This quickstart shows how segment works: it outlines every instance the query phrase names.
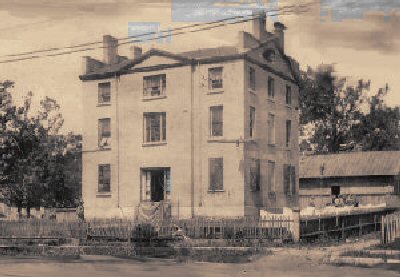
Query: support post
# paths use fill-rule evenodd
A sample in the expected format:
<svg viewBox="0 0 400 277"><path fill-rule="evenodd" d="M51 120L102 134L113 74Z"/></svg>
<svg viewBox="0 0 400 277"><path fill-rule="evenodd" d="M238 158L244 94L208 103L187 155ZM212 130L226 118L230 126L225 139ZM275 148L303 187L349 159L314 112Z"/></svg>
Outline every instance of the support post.
<svg viewBox="0 0 400 277"><path fill-rule="evenodd" d="M300 241L300 210L297 206L296 208L293 208L292 213L293 225L292 229L293 237L294 242L297 243Z"/></svg>

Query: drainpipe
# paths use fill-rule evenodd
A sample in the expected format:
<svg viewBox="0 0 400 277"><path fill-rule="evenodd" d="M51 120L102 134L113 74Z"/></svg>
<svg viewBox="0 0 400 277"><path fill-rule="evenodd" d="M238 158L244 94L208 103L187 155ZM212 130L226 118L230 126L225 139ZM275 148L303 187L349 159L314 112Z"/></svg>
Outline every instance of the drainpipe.
<svg viewBox="0 0 400 277"><path fill-rule="evenodd" d="M194 79L195 65L192 61L191 66L191 89L190 87L191 92L190 97L191 97L190 101L191 101L190 113L190 117L191 123L190 122L191 142L191 216L193 219L195 215L194 208L194 198L195 200L194 193L195 189L194 188L194 110L193 112L194 104Z"/></svg>
<svg viewBox="0 0 400 277"><path fill-rule="evenodd" d="M116 131L117 151L117 208L120 208L120 150L119 131L119 98L118 100L119 88L118 90L120 78L115 74L115 84L116 91L115 95L116 101Z"/></svg>

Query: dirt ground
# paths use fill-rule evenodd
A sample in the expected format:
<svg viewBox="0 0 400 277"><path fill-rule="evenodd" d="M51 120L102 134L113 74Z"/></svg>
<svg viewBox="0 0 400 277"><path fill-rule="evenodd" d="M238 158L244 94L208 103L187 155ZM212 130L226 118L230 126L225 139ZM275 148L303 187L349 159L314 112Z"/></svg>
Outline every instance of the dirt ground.
<svg viewBox="0 0 400 277"><path fill-rule="evenodd" d="M231 277L240 276L250 276L254 277L263 276L330 276L334 277L341 276L358 276L362 277L373 276L399 276L400 271L391 270L382 268L337 267L323 264L319 262L319 258L323 256L323 251L313 251L293 249L277 249L273 255L259 257L250 263L238 264L196 263L195 262L181 263L165 260L153 260L145 262L101 256L86 256L79 260L64 262L55 260L12 258L4 258L0 259L0 276L30 276L34 277L61 276L86 277L93 276L99 277L106 276L141 276L145 277L150 276L164 277L173 276L186 276L190 277L211 276L227 276Z"/></svg>

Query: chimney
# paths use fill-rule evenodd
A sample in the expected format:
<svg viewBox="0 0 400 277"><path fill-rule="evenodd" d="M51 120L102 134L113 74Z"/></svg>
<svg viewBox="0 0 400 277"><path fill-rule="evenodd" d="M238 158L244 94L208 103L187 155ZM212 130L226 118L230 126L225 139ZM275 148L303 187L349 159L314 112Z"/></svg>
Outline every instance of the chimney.
<svg viewBox="0 0 400 277"><path fill-rule="evenodd" d="M89 56L83 56L82 59L82 75L88 74L91 70L91 57Z"/></svg>
<svg viewBox="0 0 400 277"><path fill-rule="evenodd" d="M279 22L275 22L274 25L274 32L275 36L277 39L278 46L280 50L284 53L284 32L286 29L285 25L284 24Z"/></svg>
<svg viewBox="0 0 400 277"><path fill-rule="evenodd" d="M266 33L266 15L264 11L257 11L252 13L255 17L253 21L252 19L253 24L252 29L252 33L254 37L260 41L265 39Z"/></svg>
<svg viewBox="0 0 400 277"><path fill-rule="evenodd" d="M104 46L103 53L103 59L104 63L109 64L113 64L118 62L118 40L115 38L109 35L104 35L103 38L103 48Z"/></svg>
<svg viewBox="0 0 400 277"><path fill-rule="evenodd" d="M130 49L130 56L129 58L133 60L134 60L138 59L142 57L142 48L137 46L131 46Z"/></svg>

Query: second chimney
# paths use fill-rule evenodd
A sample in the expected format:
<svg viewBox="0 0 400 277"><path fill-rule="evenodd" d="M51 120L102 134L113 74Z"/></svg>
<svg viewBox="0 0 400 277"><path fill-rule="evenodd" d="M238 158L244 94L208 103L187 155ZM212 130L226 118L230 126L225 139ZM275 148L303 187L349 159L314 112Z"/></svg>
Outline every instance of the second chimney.
<svg viewBox="0 0 400 277"><path fill-rule="evenodd" d="M142 57L142 48L138 46L131 46L130 49L130 56L129 58L133 60L134 60L138 59Z"/></svg>
<svg viewBox="0 0 400 277"><path fill-rule="evenodd" d="M118 40L115 38L109 35L104 35L103 38L103 48L104 46L103 53L103 61L107 64L114 64L118 62Z"/></svg>
<svg viewBox="0 0 400 277"><path fill-rule="evenodd" d="M275 22L274 25L274 32L275 36L277 39L278 46L280 50L284 53L284 32L286 29L285 25L284 24L279 22Z"/></svg>
<svg viewBox="0 0 400 277"><path fill-rule="evenodd" d="M264 11L255 11L257 12L253 12L253 14L255 17L253 21L252 28L252 33L254 37L260 41L264 40L266 33L266 15Z"/></svg>

